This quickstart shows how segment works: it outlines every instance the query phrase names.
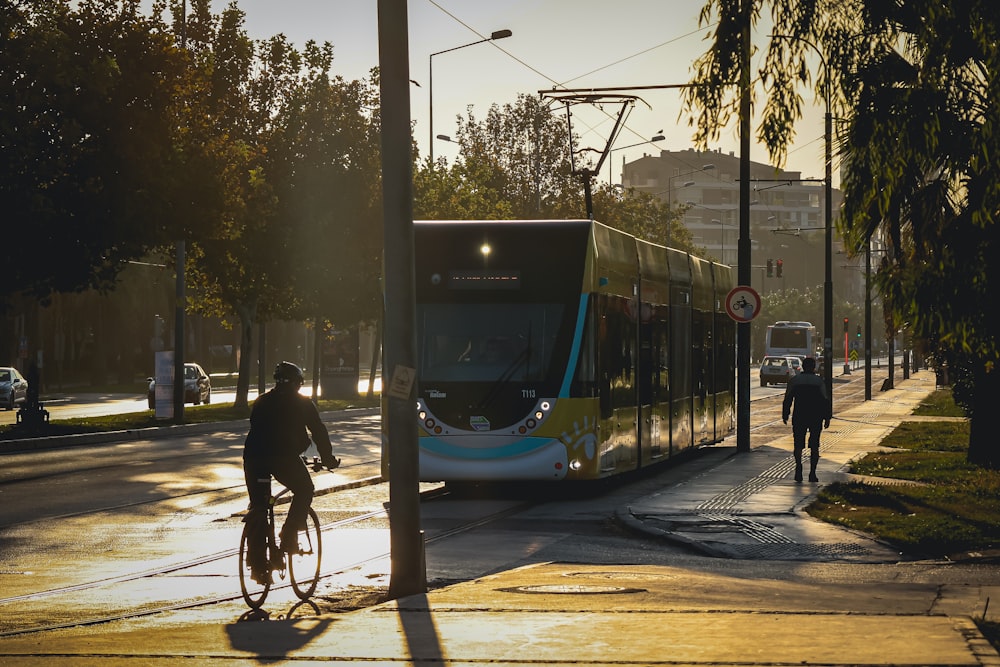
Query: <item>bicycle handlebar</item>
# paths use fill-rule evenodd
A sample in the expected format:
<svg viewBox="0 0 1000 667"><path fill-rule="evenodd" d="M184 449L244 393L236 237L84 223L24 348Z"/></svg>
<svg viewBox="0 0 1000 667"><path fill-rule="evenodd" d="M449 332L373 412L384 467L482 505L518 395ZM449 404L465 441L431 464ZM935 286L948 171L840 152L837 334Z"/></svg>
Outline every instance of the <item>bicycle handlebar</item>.
<svg viewBox="0 0 1000 667"><path fill-rule="evenodd" d="M335 457L336 465L329 467L323 465L319 456L314 456L310 459L303 455L299 457L307 467L311 468L313 472L318 472L324 469L332 472L334 469L340 465L340 460Z"/></svg>

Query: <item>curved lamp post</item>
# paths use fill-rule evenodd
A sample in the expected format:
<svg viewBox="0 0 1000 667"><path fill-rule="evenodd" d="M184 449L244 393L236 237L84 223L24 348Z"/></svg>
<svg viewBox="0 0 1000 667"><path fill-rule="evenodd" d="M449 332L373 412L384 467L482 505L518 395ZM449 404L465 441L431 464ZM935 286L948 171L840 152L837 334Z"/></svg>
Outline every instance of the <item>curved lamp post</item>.
<svg viewBox="0 0 1000 667"><path fill-rule="evenodd" d="M664 140L665 136L661 134L657 134L646 141L634 144L612 149L609 152L609 157L615 151L641 146L651 142L656 142ZM609 158L609 185L613 185L613 176L612 172L613 166L613 160Z"/></svg>
<svg viewBox="0 0 1000 667"><path fill-rule="evenodd" d="M429 155L431 163L433 163L434 157L434 150L433 145L435 136L433 128L433 70L432 68L434 56L483 43L498 40L512 36L512 31L508 29L504 29L493 32L490 37L440 51L431 53L429 57L429 76L428 80L429 94Z"/></svg>
<svg viewBox="0 0 1000 667"><path fill-rule="evenodd" d="M827 62L821 50L809 40L797 36L772 34L772 38L799 41L813 49L819 57L826 74L824 91L825 103L825 160L825 268L824 293L824 368L825 384L831 407L833 401L832 378L832 347L833 325L832 304L833 300L832 279L832 121L830 80Z"/></svg>
<svg viewBox="0 0 1000 667"><path fill-rule="evenodd" d="M667 192L668 196L668 205L672 206L674 204L673 189L673 180L676 178L715 169L715 164L705 164L700 169L696 169L671 176L668 177L668 188ZM667 227L666 247L670 247L670 224ZM682 187L689 185L693 185L695 181L686 181Z"/></svg>

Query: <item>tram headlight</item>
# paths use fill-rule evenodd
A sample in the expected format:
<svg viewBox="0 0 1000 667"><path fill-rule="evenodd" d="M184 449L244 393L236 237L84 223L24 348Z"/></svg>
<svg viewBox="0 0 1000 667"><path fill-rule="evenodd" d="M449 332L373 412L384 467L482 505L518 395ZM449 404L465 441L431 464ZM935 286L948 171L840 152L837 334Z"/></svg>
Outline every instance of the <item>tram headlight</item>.
<svg viewBox="0 0 1000 667"><path fill-rule="evenodd" d="M580 470L582 467L582 462L578 459L573 459L569 464L569 468L574 471Z"/></svg>
<svg viewBox="0 0 1000 667"><path fill-rule="evenodd" d="M550 403L547 401L543 401L540 405L541 410L547 412L551 407Z"/></svg>
<svg viewBox="0 0 1000 667"><path fill-rule="evenodd" d="M421 422L427 419L427 412L422 410L418 412L418 418Z"/></svg>
<svg viewBox="0 0 1000 667"><path fill-rule="evenodd" d="M544 416L544 413L540 411L536 411L535 415L534 416L536 420L542 420Z"/></svg>

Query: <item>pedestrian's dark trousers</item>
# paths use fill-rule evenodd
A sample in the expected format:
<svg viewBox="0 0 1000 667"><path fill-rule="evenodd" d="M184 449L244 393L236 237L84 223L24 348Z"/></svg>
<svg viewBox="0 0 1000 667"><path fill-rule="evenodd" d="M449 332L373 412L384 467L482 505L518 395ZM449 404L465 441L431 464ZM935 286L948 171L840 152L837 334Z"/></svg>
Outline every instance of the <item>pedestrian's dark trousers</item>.
<svg viewBox="0 0 1000 667"><path fill-rule="evenodd" d="M246 483L250 499L250 506L245 520L248 525L248 561L252 567L263 565L267 538L267 510L271 496L271 477L291 490L293 495L285 523L291 530L303 527L314 493L314 485L308 470L298 456L286 457L258 458L244 458L244 467Z"/></svg>
<svg viewBox="0 0 1000 667"><path fill-rule="evenodd" d="M819 458L820 437L823 426L823 419L807 420L793 418L792 430L793 434L793 453L797 468L796 474L801 475L802 451L807 443L806 436L808 431L808 445L810 449L810 472L814 475Z"/></svg>

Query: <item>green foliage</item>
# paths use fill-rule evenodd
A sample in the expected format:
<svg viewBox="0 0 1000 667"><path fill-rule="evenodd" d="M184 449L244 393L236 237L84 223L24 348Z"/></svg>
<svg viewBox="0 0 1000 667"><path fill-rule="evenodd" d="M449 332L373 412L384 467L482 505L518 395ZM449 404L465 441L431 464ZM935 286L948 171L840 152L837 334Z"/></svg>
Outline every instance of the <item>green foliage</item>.
<svg viewBox="0 0 1000 667"><path fill-rule="evenodd" d="M572 172L567 145L564 121L551 113L538 97L521 94L514 103L491 106L484 120L478 120L470 109L465 118L458 117L455 141L459 144L459 155L451 166L444 158L438 158L435 163L418 165L415 171L414 216L419 219L518 219L579 218L585 215L582 183Z"/></svg>
<svg viewBox="0 0 1000 667"><path fill-rule="evenodd" d="M0 204L8 237L3 256L6 269L0 302L21 291L46 299L53 291L75 291L91 287L107 291L124 265L175 236L174 203L181 199L183 164L175 149L180 98L175 94L183 85L184 57L161 22L140 15L133 4L104 0L45 0L41 2L8 4L0 14L0 141Z"/></svg>
<svg viewBox="0 0 1000 667"><path fill-rule="evenodd" d="M1000 473L970 463L965 455L969 434L969 423L964 421L904 422L880 443L897 450L870 453L852 465L852 473L876 477L904 480L909 483L891 484L835 483L823 489L807 511L815 517L867 532L895 543L907 550L935 556L945 556L959 551L988 548L1000 544Z"/></svg>
<svg viewBox="0 0 1000 667"><path fill-rule="evenodd" d="M990 548L1000 543L1000 473L969 468L956 461L955 465L937 475L923 473L916 475L933 481L928 485L896 485L890 486L855 483L836 483L824 488L807 512L814 517L869 533L898 545L904 550L934 556L945 556L960 551ZM937 457L929 457L928 470L937 464ZM912 474L919 466L913 466L906 471Z"/></svg>
<svg viewBox="0 0 1000 667"><path fill-rule="evenodd" d="M905 331L940 364L947 363L960 401L974 420L969 449L970 460L1000 469L1000 450L990 428L975 423L991 411L993 398L1000 393L1000 316L990 304L1000 282L998 212L1000 208L1000 153L995 148L1000 119L1000 15L993 0L915 0L911 2L878 2L867 0L748 0L749 16L743 14L740 0L708 0L700 16L703 26L715 23L713 45L696 64L695 86L685 89L686 108L696 114L697 140L705 146L733 116L739 99L741 28L754 24L765 6L770 6L773 28L757 81L768 94L757 133L778 165L783 160L801 114L800 87L811 86L818 99L826 99L837 122L836 139L841 157L845 203L839 223L850 253L861 253L872 238L885 249L876 278L889 332Z"/></svg>
<svg viewBox="0 0 1000 667"><path fill-rule="evenodd" d="M946 387L936 389L933 393L920 403L913 413L914 415L923 416L933 416L962 417L967 416L963 410L957 405L951 389Z"/></svg>
<svg viewBox="0 0 1000 667"><path fill-rule="evenodd" d="M587 216L581 176L573 175L564 119L552 113L537 97L521 94L515 103L492 106L485 119L479 121L470 111L466 117L458 119L459 155L451 166L443 156L433 164L417 165L414 177L416 219L578 219ZM686 250L694 250L690 233L680 222L681 211L650 195L632 190L623 193L602 183L594 187L592 197L595 219L644 239Z"/></svg>
<svg viewBox="0 0 1000 667"><path fill-rule="evenodd" d="M920 422L904 421L881 443L886 446L903 448L914 450L963 452L968 448L969 426L968 422L960 421Z"/></svg>
<svg viewBox="0 0 1000 667"><path fill-rule="evenodd" d="M0 79L5 91L0 107L0 205L14 238L4 246L8 278L0 289L0 303L21 291L47 299L54 292L112 288L124 265L158 250L172 257L176 241L185 240L187 310L240 321L245 375L254 356L249 353L253 324L279 318L337 321L346 325L378 317L381 240L377 96L372 82L345 81L332 75L333 46L309 42L299 50L280 35L256 43L246 35L243 12L235 2L213 14L211 0L154 1L150 17L142 14L136 0L46 0L12 5L0 13ZM240 386L244 397L250 381L241 375Z"/></svg>

